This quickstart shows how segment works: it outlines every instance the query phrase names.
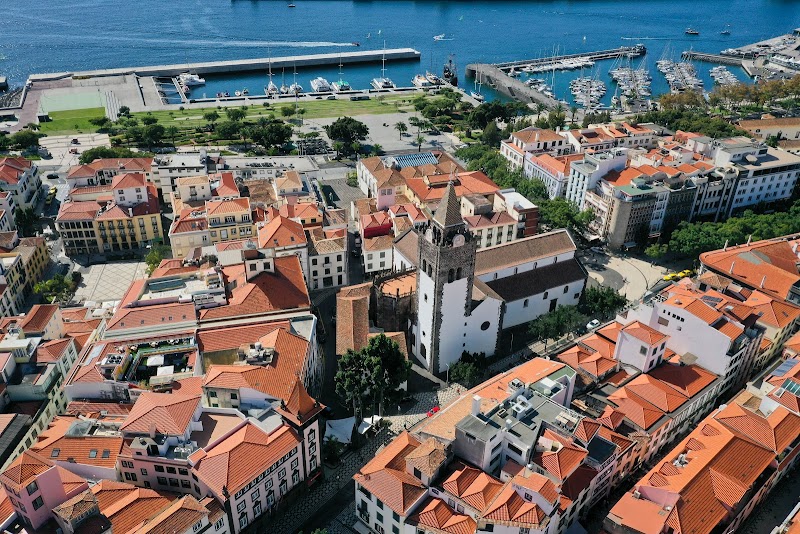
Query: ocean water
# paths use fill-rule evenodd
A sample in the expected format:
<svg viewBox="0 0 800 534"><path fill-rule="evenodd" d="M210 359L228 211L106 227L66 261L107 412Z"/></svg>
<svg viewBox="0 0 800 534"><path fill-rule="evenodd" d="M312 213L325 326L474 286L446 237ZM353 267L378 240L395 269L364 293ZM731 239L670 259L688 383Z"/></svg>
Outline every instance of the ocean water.
<svg viewBox="0 0 800 534"><path fill-rule="evenodd" d="M460 83L470 85L463 72L467 63L530 59L558 53L574 53L642 43L649 48L644 60L635 60L651 70L654 95L668 90L663 76L655 70L655 62L662 57L677 59L685 49L714 52L785 33L800 26L800 0L707 0L703 2L680 0L449 0L294 0L295 8L280 0L50 0L4 0L0 28L0 75L7 76L11 85L21 85L30 73L35 73L319 53L387 48L413 47L423 54L419 62L388 62L386 74L399 86L409 86L413 74L430 70L440 74L444 63L452 53L461 72ZM207 77L207 85L192 92L195 97L248 88L251 94L262 93L267 77L266 72ZM320 75L332 81L339 78L335 68L273 72L276 83L297 81L310 91L309 80ZM356 88L367 88L371 79L380 75L380 65L344 66L344 78ZM569 80L580 75L579 70L555 74L556 97L567 98ZM606 78L613 61L605 61L583 74ZM709 64L697 63L697 69L710 89ZM690 26L701 32L699 36L686 36L683 31ZM614 86L609 83L606 101L613 95ZM434 41L433 36L445 33L445 40ZM726 27L732 32L728 37L719 34Z"/></svg>

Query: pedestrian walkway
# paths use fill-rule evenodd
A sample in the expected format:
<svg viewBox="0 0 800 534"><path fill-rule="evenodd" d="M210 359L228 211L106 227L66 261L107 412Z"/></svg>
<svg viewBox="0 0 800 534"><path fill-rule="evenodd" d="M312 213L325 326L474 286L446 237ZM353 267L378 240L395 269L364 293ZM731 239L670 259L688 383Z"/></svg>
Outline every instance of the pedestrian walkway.
<svg viewBox="0 0 800 534"><path fill-rule="evenodd" d="M447 382L440 379L431 373L427 370L414 363L413 362L411 370L422 377L433 382L437 384L441 387L447 387Z"/></svg>

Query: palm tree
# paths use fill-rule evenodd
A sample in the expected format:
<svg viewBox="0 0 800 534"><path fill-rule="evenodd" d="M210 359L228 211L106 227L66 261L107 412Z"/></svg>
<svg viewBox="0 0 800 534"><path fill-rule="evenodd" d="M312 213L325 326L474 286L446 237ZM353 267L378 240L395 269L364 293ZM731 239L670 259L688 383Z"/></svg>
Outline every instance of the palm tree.
<svg viewBox="0 0 800 534"><path fill-rule="evenodd" d="M578 110L577 106L573 105L571 107L570 105L570 110L572 119L571 122L574 123L575 121L575 117L578 111Z"/></svg>
<svg viewBox="0 0 800 534"><path fill-rule="evenodd" d="M380 155L383 151L383 149L381 145L376 143L372 147L372 151L374 155Z"/></svg>
<svg viewBox="0 0 800 534"><path fill-rule="evenodd" d="M421 147L422 145L425 141L425 137L422 135L417 135L417 136L414 143L418 145L418 152L421 152Z"/></svg>
<svg viewBox="0 0 800 534"><path fill-rule="evenodd" d="M299 115L301 126L303 123L303 117L306 113L307 112L306 108L302 108L302 107L297 109L297 114Z"/></svg>
<svg viewBox="0 0 800 534"><path fill-rule="evenodd" d="M341 153L344 148L344 144L340 141L334 141L332 145L332 147L336 152L336 159L338 159L341 157Z"/></svg>
<svg viewBox="0 0 800 534"><path fill-rule="evenodd" d="M547 109L545 104L541 103L542 102L537 102L536 107L537 118Z"/></svg>
<svg viewBox="0 0 800 534"><path fill-rule="evenodd" d="M399 133L400 137L398 138L402 139L402 136L407 132L408 128L408 126L402 121L395 124L395 128Z"/></svg>
<svg viewBox="0 0 800 534"><path fill-rule="evenodd" d="M176 138L179 132L179 130L176 126L172 125L171 126L167 126L165 129L165 133L167 136L171 141L174 147L175 142L175 138Z"/></svg>

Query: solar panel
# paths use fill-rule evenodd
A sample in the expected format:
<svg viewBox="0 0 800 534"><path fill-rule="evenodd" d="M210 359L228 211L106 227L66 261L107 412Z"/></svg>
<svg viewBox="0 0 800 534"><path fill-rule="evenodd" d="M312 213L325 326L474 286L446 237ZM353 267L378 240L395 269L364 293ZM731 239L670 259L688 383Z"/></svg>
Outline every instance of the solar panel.
<svg viewBox="0 0 800 534"><path fill-rule="evenodd" d="M778 377L784 376L790 370L799 362L795 359L788 359L782 363L775 371L773 371L772 375Z"/></svg>
<svg viewBox="0 0 800 534"><path fill-rule="evenodd" d="M783 389L794 395L798 396L798 393L800 393L800 383L790 379L784 381L781 387Z"/></svg>

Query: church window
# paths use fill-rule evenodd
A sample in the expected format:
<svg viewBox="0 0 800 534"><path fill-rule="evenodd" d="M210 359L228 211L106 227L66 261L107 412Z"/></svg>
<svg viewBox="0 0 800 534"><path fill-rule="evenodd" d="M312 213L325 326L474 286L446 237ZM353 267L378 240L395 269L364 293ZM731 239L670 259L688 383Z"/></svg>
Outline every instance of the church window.
<svg viewBox="0 0 800 534"><path fill-rule="evenodd" d="M427 261L423 259L422 262L422 271L425 272L427 271Z"/></svg>
<svg viewBox="0 0 800 534"><path fill-rule="evenodd" d="M483 331L487 331L490 326L490 322L486 321L481 324L480 329Z"/></svg>
<svg viewBox="0 0 800 534"><path fill-rule="evenodd" d="M459 267L456 272L456 279L459 280L462 278L462 269L463 268Z"/></svg>
<svg viewBox="0 0 800 534"><path fill-rule="evenodd" d="M454 269L449 269L448 274L448 283L452 283L454 281L454 277L455 273Z"/></svg>

